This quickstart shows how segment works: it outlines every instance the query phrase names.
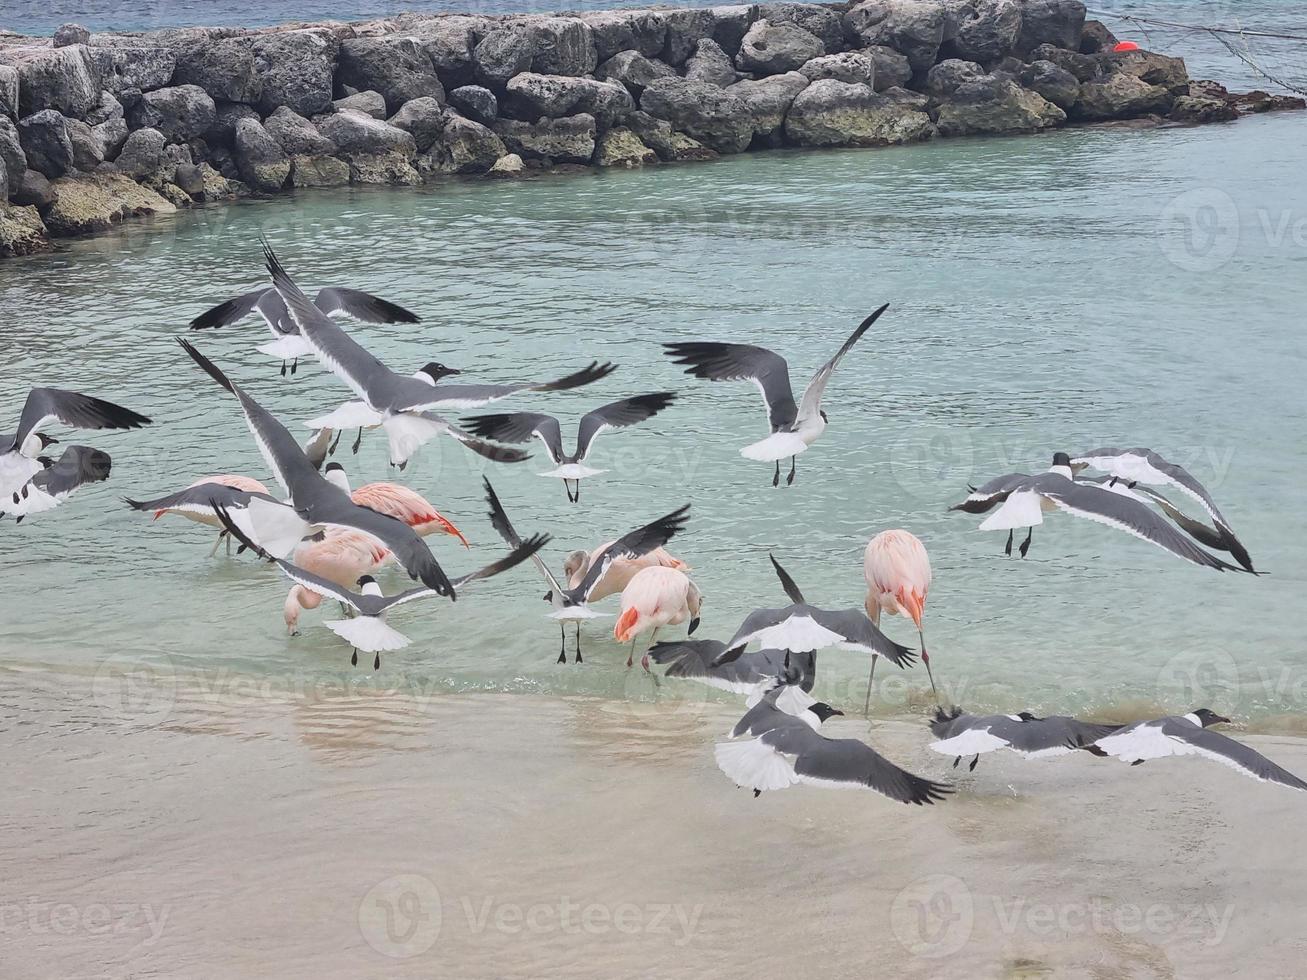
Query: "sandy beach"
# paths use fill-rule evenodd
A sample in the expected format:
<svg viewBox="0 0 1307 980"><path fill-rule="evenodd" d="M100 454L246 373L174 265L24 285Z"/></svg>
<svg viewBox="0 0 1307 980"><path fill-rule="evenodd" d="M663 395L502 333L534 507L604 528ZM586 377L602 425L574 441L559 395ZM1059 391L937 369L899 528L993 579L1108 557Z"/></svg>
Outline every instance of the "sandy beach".
<svg viewBox="0 0 1307 980"><path fill-rule="evenodd" d="M258 682L31 669L0 671L0 759L6 785L29 788L7 799L0 840L8 857L1 923L5 977L485 977L744 976L1139 977L1294 976L1306 945L1301 796L1199 761L1179 758L1138 769L1081 756L1037 762L989 755L972 774L927 751L921 719L834 719L834 733L865 736L897 762L956 783L957 795L935 808L905 808L868 793L801 790L753 798L717 772L710 749L735 712L693 686L665 684L654 702L481 695L419 697L358 687L276 691ZM1253 745L1290 769L1307 770L1307 743L1292 737L1246 736Z"/></svg>

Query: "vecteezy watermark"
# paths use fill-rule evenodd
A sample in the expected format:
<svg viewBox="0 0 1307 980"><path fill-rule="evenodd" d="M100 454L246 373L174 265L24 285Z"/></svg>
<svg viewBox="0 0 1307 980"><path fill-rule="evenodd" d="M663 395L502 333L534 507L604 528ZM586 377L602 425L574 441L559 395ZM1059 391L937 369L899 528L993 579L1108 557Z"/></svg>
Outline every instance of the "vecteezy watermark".
<svg viewBox="0 0 1307 980"><path fill-rule="evenodd" d="M155 945L163 934L171 909L169 904L158 906L136 903L77 903L46 901L34 895L21 902L0 902L0 937L12 937L22 933L39 936L141 936L137 946L148 947Z"/></svg>
<svg viewBox="0 0 1307 980"><path fill-rule="evenodd" d="M974 925L974 906L971 892L962 880L953 876L940 874L923 877L911 883L895 896L890 909L890 925L896 938L911 955L928 958L940 958L958 952L970 939Z"/></svg>
<svg viewBox="0 0 1307 980"><path fill-rule="evenodd" d="M512 935L539 935L553 933L573 935L604 935L614 933L626 935L666 935L677 948L688 944L695 936L704 905L687 906L669 903L611 903L575 901L565 896L555 901L526 904L499 902L491 895L476 899L464 898L461 903L469 932L478 935L491 931Z"/></svg>
<svg viewBox="0 0 1307 980"><path fill-rule="evenodd" d="M101 663L92 681L93 700L107 721L120 727L139 729L156 727L170 717L176 702L176 675L171 661L168 657L156 658L127 654L114 654Z"/></svg>
<svg viewBox="0 0 1307 980"><path fill-rule="evenodd" d="M387 878L371 888L360 903L358 917L360 932L367 943L378 952L386 956L399 959L417 956L429 950L439 937L443 919L440 893L433 882L419 874L401 874Z"/></svg>
<svg viewBox="0 0 1307 980"><path fill-rule="evenodd" d="M1179 268L1191 272L1212 272L1221 268L1234 258L1242 244L1254 243L1276 251L1292 249L1298 252L1307 251L1307 216L1288 209L1257 208L1251 211L1246 222L1233 198L1225 191L1211 186L1190 189L1170 200L1160 213L1157 232L1159 247L1166 259Z"/></svg>
<svg viewBox="0 0 1307 980"><path fill-rule="evenodd" d="M1157 690L1159 701L1184 705L1185 711L1206 706L1220 713L1236 712L1241 700L1241 679L1239 667L1234 657L1223 651L1184 651L1171 657L1158 673Z"/></svg>

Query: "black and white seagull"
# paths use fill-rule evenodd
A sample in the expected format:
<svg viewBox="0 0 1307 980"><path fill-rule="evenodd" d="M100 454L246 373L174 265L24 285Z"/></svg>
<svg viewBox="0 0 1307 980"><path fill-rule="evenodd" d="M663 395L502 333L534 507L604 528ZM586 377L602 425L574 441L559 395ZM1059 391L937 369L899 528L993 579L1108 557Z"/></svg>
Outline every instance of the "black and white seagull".
<svg viewBox="0 0 1307 980"><path fill-rule="evenodd" d="M191 320L190 327L194 330L217 328L233 324L253 313L258 313L273 335L273 341L257 348L259 352L281 360L281 374L292 374L297 372L298 358L312 356L313 350L301 334L290 314L285 302L274 287L263 287L218 304ZM337 287L329 287L319 290L312 303L325 315L342 312L360 321L374 324L419 322L417 315L401 306L360 290Z"/></svg>
<svg viewBox="0 0 1307 980"><path fill-rule="evenodd" d="M566 643L565 622L574 620L576 645L575 663L583 662L579 647L580 621L604 616L588 607L589 600L613 561L622 558L637 558L664 545L683 528L688 517L689 504L625 534L606 547L590 565L580 583L571 589L560 584L543 560L536 553L531 556L550 589L545 598L553 607L549 617L559 622L561 641L558 663L566 663ZM492 526L511 547L520 547L522 540L510 521L488 479L483 478Z"/></svg>
<svg viewBox="0 0 1307 980"><path fill-rule="evenodd" d="M827 427L828 419L822 408L822 398L835 368L864 333L889 308L886 303L865 319L843 344L835 355L816 372L796 405L785 359L771 350L754 345L710 342L663 343L667 354L676 364L686 366L686 373L698 378L713 381L747 380L753 382L763 395L771 433L767 438L740 450L741 455L748 459L776 462L772 486L780 485L780 460L791 458L791 469L786 482L791 485L795 478L795 458L817 440Z"/></svg>
<svg viewBox="0 0 1307 980"><path fill-rule="evenodd" d="M101 450L79 445L69 445L58 460L52 460L50 465L37 472L31 479L25 493L16 494L17 500L0 498L0 518L8 514L15 518L15 523L21 523L25 518L55 509L85 484L108 480L112 466L111 456Z"/></svg>
<svg viewBox="0 0 1307 980"><path fill-rule="evenodd" d="M155 521L165 514L177 514L193 522L217 529L219 533L209 556L214 555L221 544L226 540L228 555L231 551L231 538L219 520L215 503L222 506L230 513L246 510L252 500L257 499L274 506L285 504L260 488L262 484L249 478L231 475L224 475L219 477L202 479L181 490L147 500L140 500L124 497L124 501L133 511L153 513Z"/></svg>
<svg viewBox="0 0 1307 980"><path fill-rule="evenodd" d="M669 406L675 399L675 393L657 392L632 397L613 402L587 413L580 419L574 453L565 452L559 421L553 416L537 413L511 413L474 416L461 420L466 429L479 436L505 443L525 443L535 436L543 443L556 469L539 475L562 479L569 502L579 502L579 487L581 479L607 472L584 465L596 437L605 430L624 428L646 420Z"/></svg>
<svg viewBox="0 0 1307 980"><path fill-rule="evenodd" d="M1209 730L1210 726L1231 721L1206 708L1200 708L1181 716L1169 716L1128 725L1111 734L1080 746L1093 754L1114 757L1136 766L1148 760L1172 756L1196 755L1219 762L1260 781L1276 783L1297 790L1307 791L1307 783L1271 761L1255 750L1220 733Z"/></svg>
<svg viewBox="0 0 1307 980"><path fill-rule="evenodd" d="M811 651L793 652L776 649L764 649L743 653L730 662L714 667L712 661L726 650L726 644L718 639L688 639L658 642L649 649L648 655L655 663L668 665L664 676L698 681L714 688L738 694L750 694L762 681L780 676L788 667L797 672L797 685L803 692L810 692L814 686L816 670L816 653Z"/></svg>
<svg viewBox="0 0 1307 980"><path fill-rule="evenodd" d="M796 716L777 706L789 685L782 681L746 712L730 733L735 741L719 743L714 752L719 769L738 785L752 789L756 797L764 791L784 789L799 783L832 788L869 788L897 802L920 805L943 800L952 788L910 773L893 764L861 740L828 738L818 730L827 718L843 713L822 702L812 702Z"/></svg>
<svg viewBox="0 0 1307 980"><path fill-rule="evenodd" d="M288 561L268 555L244 534L221 504L216 500L211 503L223 527L245 546L276 563L289 580L319 595L335 599L357 615L347 619L323 623L352 646L351 664L356 666L358 650L374 653L374 671L380 667L380 652L397 650L408 646L411 641L387 623L387 615L392 608L415 600L443 595L427 587L414 588L386 597L371 575L360 576L357 583L361 591L354 592ZM456 590L473 581L489 578L508 570L535 554L549 539L549 535L536 535L514 548L508 555L482 568L452 580L451 585Z"/></svg>
<svg viewBox="0 0 1307 980"><path fill-rule="evenodd" d="M1028 758L1050 757L1072 753L1082 746L1117 731L1122 726L1087 722L1066 716L1039 717L1026 710L1017 714L972 715L955 706L950 712L937 706L935 717L930 723L931 730L938 740L927 747L945 756L954 756L953 767L957 767L963 756L973 755L969 770L975 770L980 754L1002 749L1010 749Z"/></svg>
<svg viewBox="0 0 1307 980"><path fill-rule="evenodd" d="M29 390L15 433L0 434L0 500L18 493L20 498L34 475L44 467L39 458L44 449L56 441L42 431L55 421L73 429L135 429L151 423L150 418L105 400L66 390L46 387L36 387Z"/></svg>
<svg viewBox="0 0 1307 980"><path fill-rule="evenodd" d="M253 494L243 512L230 515L248 537L276 558L287 558L306 535L329 528L346 528L368 534L390 551L409 575L440 594L454 600L455 590L425 542L405 522L353 503L349 494L321 474L286 428L185 339L178 338L178 342L207 374L237 398L247 424L271 472L290 497L286 503L264 500Z"/></svg>
<svg viewBox="0 0 1307 980"><path fill-rule="evenodd" d="M1183 467L1170 462L1154 451L1144 448L1121 449L1101 448L1071 456L1071 469L1076 476L1086 467L1107 474L1113 480L1123 482L1132 490L1138 485L1175 487L1198 503L1213 521L1220 543L1211 546L1230 553L1243 568L1250 572L1255 571L1250 556L1204 486Z"/></svg>
<svg viewBox="0 0 1307 980"><path fill-rule="evenodd" d="M1042 523L1044 513L1059 510L1115 528L1147 541L1192 563L1222 571L1242 571L1198 547L1160 514L1134 495L1103 486L1074 480L1070 457L1064 452L1055 453L1050 470L1038 475L1011 474L994 479L973 490L966 499L949 508L970 513L984 513L998 507L980 526L980 530L1009 530L1005 552L1010 556L1015 528L1029 528L1028 535L1019 547L1020 556L1025 557L1033 535L1033 527Z"/></svg>
<svg viewBox="0 0 1307 980"><path fill-rule="evenodd" d="M424 443L449 429L447 421L427 413L442 406L454 409L480 406L522 391L548 391L565 390L588 384L612 373L616 365L592 363L588 367L557 381L506 385L472 384L438 384L442 378L460 372L433 361L411 377L391 371L317 308L293 282L272 251L265 244L265 259L276 290L284 301L291 317L321 363L345 382L358 397L328 415L308 422L314 430L359 428L383 427L388 437L391 465L402 466Z"/></svg>

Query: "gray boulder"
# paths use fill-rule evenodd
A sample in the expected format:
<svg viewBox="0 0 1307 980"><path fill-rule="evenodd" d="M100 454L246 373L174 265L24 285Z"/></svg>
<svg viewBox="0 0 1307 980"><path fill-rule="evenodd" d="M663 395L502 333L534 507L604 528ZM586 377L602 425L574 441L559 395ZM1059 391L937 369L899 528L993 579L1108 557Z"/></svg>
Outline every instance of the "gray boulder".
<svg viewBox="0 0 1307 980"><path fill-rule="evenodd" d="M925 72L934 64L945 35L946 11L945 5L929 0L864 0L848 10L844 16L846 29L859 38L864 45L888 46L906 56L914 72Z"/></svg>
<svg viewBox="0 0 1307 980"><path fill-rule="evenodd" d="M563 75L581 75L593 72L598 62L597 54L591 29L587 23L577 17L557 17L547 16L533 22L533 29L537 42L537 50L531 64L531 70L537 73Z"/></svg>
<svg viewBox="0 0 1307 980"><path fill-rule="evenodd" d="M1118 39L1102 22L1095 20L1086 20L1081 35L1080 43L1078 49L1082 54L1093 54L1109 51L1118 43Z"/></svg>
<svg viewBox="0 0 1307 980"><path fill-rule="evenodd" d="M388 114L396 112L411 99L429 97L444 101L444 89L426 50L416 39L409 37L354 37L341 42L336 79L338 85L345 85L361 91L370 90L377 91L384 97Z"/></svg>
<svg viewBox="0 0 1307 980"><path fill-rule="evenodd" d="M1165 86L1152 85L1133 75L1117 73L1103 79L1083 83L1080 87L1079 98L1073 108L1074 118L1088 120L1105 120L1135 117L1156 113L1163 114L1169 111L1175 98Z"/></svg>
<svg viewBox="0 0 1307 980"><path fill-rule="evenodd" d="M131 132L122 146L115 162L115 167L121 172L133 177L143 177L157 171L160 167L166 142L164 135L157 130L146 128Z"/></svg>
<svg viewBox="0 0 1307 980"><path fill-rule="evenodd" d="M740 81L725 91L740 99L745 104L753 131L753 143L778 147L782 141L782 129L786 114L795 98L809 83L808 78L799 72L790 72L761 79Z"/></svg>
<svg viewBox="0 0 1307 980"><path fill-rule="evenodd" d="M471 78L472 64L472 50L478 30L485 31L489 22L484 18L472 16L451 16L432 19L415 28L415 36L426 51L434 68L444 81L451 79L466 80Z"/></svg>
<svg viewBox="0 0 1307 980"><path fill-rule="evenodd" d="M260 110L266 115L282 105L306 117L326 111L332 100L334 68L340 42L335 37L321 30L302 30L255 36L252 42L255 69L261 85Z"/></svg>
<svg viewBox="0 0 1307 980"><path fill-rule="evenodd" d="M988 75L961 84L940 108L937 124L941 134L948 136L1029 132L1060 125L1066 121L1065 112L1036 93L1022 88L1006 76Z"/></svg>
<svg viewBox="0 0 1307 980"><path fill-rule="evenodd" d="M721 87L732 85L738 80L739 76L731 60L720 45L715 41L706 38L699 41L695 53L685 64L685 78L692 81L704 82Z"/></svg>
<svg viewBox="0 0 1307 980"><path fill-rule="evenodd" d="M10 194L14 203L18 205L44 209L54 202L55 194L54 190L48 179L38 171L28 169L16 180L11 177L10 184Z"/></svg>
<svg viewBox="0 0 1307 980"><path fill-rule="evenodd" d="M51 179L61 177L74 167L73 148L65 116L51 108L22 118L18 124L19 136L27 167L38 171Z"/></svg>
<svg viewBox="0 0 1307 980"><path fill-rule="evenodd" d="M764 19L756 22L745 35L737 59L737 66L742 70L762 75L780 74L796 70L808 61L825 53L825 45L815 35L790 22L782 22L774 25Z"/></svg>
<svg viewBox="0 0 1307 980"><path fill-rule="evenodd" d="M120 115L113 116L106 120L91 127L93 133L101 148L103 159L108 160L115 160L130 133L128 126L124 118Z"/></svg>
<svg viewBox="0 0 1307 980"><path fill-rule="evenodd" d="M526 166L521 156L515 153L506 153L494 163L488 172L490 176L497 178L514 178L522 176L526 173Z"/></svg>
<svg viewBox="0 0 1307 980"><path fill-rule="evenodd" d="M825 79L812 83L795 97L785 121L784 134L787 142L801 146L870 146L914 142L928 139L935 135L935 128L928 115L901 103L888 95L875 93L871 86Z"/></svg>
<svg viewBox="0 0 1307 980"><path fill-rule="evenodd" d="M498 117L498 101L493 92L481 86L467 85L453 89L448 94L449 105L470 119L483 123L489 123Z"/></svg>
<svg viewBox="0 0 1307 980"><path fill-rule="evenodd" d="M608 129L636 107L634 101L624 86L616 83L584 78L540 74L528 72L514 77L507 85L503 109L517 118L529 121L542 117L559 118L581 114L591 114L600 129Z"/></svg>
<svg viewBox="0 0 1307 980"><path fill-rule="evenodd" d="M0 116L0 158L4 163L10 177L11 185L16 186L27 167L26 155L22 147L20 134L16 124L6 116Z"/></svg>
<svg viewBox="0 0 1307 980"><path fill-rule="evenodd" d="M453 113L449 112L438 141L416 161L418 170L426 176L437 173L454 174L486 173L507 151L504 142L486 126Z"/></svg>
<svg viewBox="0 0 1307 980"><path fill-rule="evenodd" d="M684 133L675 131L667 121L656 118L642 111L638 111L628 118L629 128L664 161L704 160L717 158L718 154Z"/></svg>
<svg viewBox="0 0 1307 980"><path fill-rule="evenodd" d="M838 52L844 45L845 35L842 17L836 10L815 3L763 3L758 9L758 16L772 24L791 23L820 39L826 52Z"/></svg>
<svg viewBox="0 0 1307 980"><path fill-rule="evenodd" d="M709 11L713 19L713 28L711 39L727 51L737 52L747 31L761 17L759 7L753 3L710 7ZM842 23L838 15L834 15L837 26L842 33ZM784 16L777 14L772 20L785 20ZM777 8L790 5L776 4L771 6Z"/></svg>
<svg viewBox="0 0 1307 980"><path fill-rule="evenodd" d="M99 75L84 44L69 47L0 49L0 58L12 65L19 75L19 110L21 115L30 115L46 109L53 109L68 117L79 118L98 103L101 84Z"/></svg>
<svg viewBox="0 0 1307 980"><path fill-rule="evenodd" d="M1023 22L1022 9L1016 0L968 0L968 5L961 9L957 32L950 42L952 50L958 58L978 62L991 63L1010 55L1016 46Z"/></svg>
<svg viewBox="0 0 1307 980"><path fill-rule="evenodd" d="M9 176L5 165L2 158L0 158L0 206L3 206L8 200L10 193L10 189Z"/></svg>
<svg viewBox="0 0 1307 980"><path fill-rule="evenodd" d="M411 159L402 153L393 152L374 155L356 155L349 158L350 177L351 183L360 184L399 185L417 185L422 183L422 176L415 168Z"/></svg>
<svg viewBox="0 0 1307 980"><path fill-rule="evenodd" d="M413 136L418 153L424 153L441 137L447 118L447 113L440 101L429 96L408 101L389 121L390 125L405 131Z"/></svg>
<svg viewBox="0 0 1307 980"><path fill-rule="evenodd" d="M195 44L178 48L176 66L172 81L173 85L197 85L214 99L254 105L258 103L262 94L262 80L257 71L252 47L248 39L240 38L225 39L211 38Z"/></svg>
<svg viewBox="0 0 1307 980"><path fill-rule="evenodd" d="M0 115L16 120L19 115L19 75L17 69L8 65L0 65Z"/></svg>
<svg viewBox="0 0 1307 980"><path fill-rule="evenodd" d="M84 118L87 123L93 126L103 123L113 118L124 118L124 110L122 104L110 93L106 91L101 93L99 103L92 109L85 114Z"/></svg>
<svg viewBox="0 0 1307 980"><path fill-rule="evenodd" d="M91 32L83 26L75 23L66 23L56 29L52 37L52 46L56 48L79 44L89 44L91 37Z"/></svg>
<svg viewBox="0 0 1307 980"><path fill-rule="evenodd" d="M948 59L938 63L929 70L926 79L925 90L929 95L938 100L947 99L961 84L986 75L984 70L978 63L957 59Z"/></svg>
<svg viewBox="0 0 1307 980"><path fill-rule="evenodd" d="M248 118L257 120L261 117L253 108L242 103L221 102L215 104L215 112L214 121L202 137L211 145L231 147L234 143L236 123L241 119Z"/></svg>
<svg viewBox="0 0 1307 980"><path fill-rule="evenodd" d="M1058 47L1051 44L1042 44L1027 54L1027 61L1032 63L1036 61L1048 61L1069 72L1081 83L1100 77L1103 73L1102 65L1096 57Z"/></svg>
<svg viewBox="0 0 1307 980"><path fill-rule="evenodd" d="M737 153L747 149L754 134L747 107L737 95L710 83L686 79L660 79L645 89L640 101L640 108L654 117L667 120L674 129L685 133L719 153Z"/></svg>
<svg viewBox="0 0 1307 980"><path fill-rule="evenodd" d="M599 138L595 154L595 164L601 167L635 167L656 164L659 159L658 155L640 139L638 135L628 128L620 127L606 132Z"/></svg>
<svg viewBox="0 0 1307 980"><path fill-rule="evenodd" d="M179 163L175 169L173 179L175 185L192 198L201 198L205 192L205 181L204 174L200 166L193 163Z"/></svg>
<svg viewBox="0 0 1307 980"><path fill-rule="evenodd" d="M1080 84L1074 75L1049 61L1036 61L1025 67L1020 76L1022 86L1035 92L1065 111L1070 109L1079 97Z"/></svg>
<svg viewBox="0 0 1307 980"><path fill-rule="evenodd" d="M496 122L494 128L509 151L516 153L526 159L546 159L556 163L588 163L594 155L597 131L594 117L586 113L560 119L542 119L536 123L502 119Z"/></svg>
<svg viewBox="0 0 1307 980"><path fill-rule="evenodd" d="M88 49L89 56L95 67L100 84L107 91L121 99L127 93L140 93L166 87L171 81L176 65L176 55L171 48L161 45L134 45L118 47L95 46Z"/></svg>
<svg viewBox="0 0 1307 980"><path fill-rule="evenodd" d="M130 110L129 117L132 128L151 128L159 130L171 141L182 142L201 136L213 126L216 118L216 104L205 90L196 85L188 84L145 92L140 102Z"/></svg>
<svg viewBox="0 0 1307 980"><path fill-rule="evenodd" d="M1086 15L1085 4L1079 0L1024 0L1022 7L1021 29L1015 46L1015 53L1023 56L1042 44L1048 43L1078 52Z"/></svg>
<svg viewBox="0 0 1307 980"><path fill-rule="evenodd" d="M1176 98L1169 117L1176 121L1194 124L1225 121L1230 121L1238 117L1238 112L1233 105L1224 99L1203 95L1184 95Z"/></svg>
<svg viewBox="0 0 1307 980"><path fill-rule="evenodd" d="M661 55L666 44L667 30L666 22L661 11L643 10L615 10L584 13L579 16L590 27L597 59L606 60L623 51L634 50L646 57L653 58Z"/></svg>
<svg viewBox="0 0 1307 980"><path fill-rule="evenodd" d="M290 175L290 159L277 142L259 122L253 119L240 119L236 125L234 156L242 180L256 190L269 193L277 191L284 187Z"/></svg>
<svg viewBox="0 0 1307 980"><path fill-rule="evenodd" d="M826 55L810 60L798 70L810 80L831 79L851 83L873 84L875 76L875 65L873 59L866 52L853 51L836 54Z"/></svg>
<svg viewBox="0 0 1307 980"><path fill-rule="evenodd" d="M411 160L417 153L416 142L411 134L387 123L357 112L346 112L318 116L313 120L322 135L334 142L340 155L353 163L355 157L397 154Z"/></svg>
<svg viewBox="0 0 1307 980"><path fill-rule="evenodd" d="M330 156L336 152L335 144L321 134L311 121L287 107L280 107L263 121L264 128L288 156Z"/></svg>
<svg viewBox="0 0 1307 980"><path fill-rule="evenodd" d="M1163 86L1175 96L1189 94L1189 78L1184 60L1143 50L1112 52L1097 57L1106 72L1119 72L1137 77L1149 84Z"/></svg>
<svg viewBox="0 0 1307 980"><path fill-rule="evenodd" d="M351 172L349 163L330 156L311 156L300 155L291 157L289 180L291 186L296 188L313 187L330 187L347 185L350 181Z"/></svg>
<svg viewBox="0 0 1307 980"><path fill-rule="evenodd" d="M357 112L370 116L375 119L386 119L388 115L384 97L380 93L369 90L353 94L332 103L336 112Z"/></svg>
<svg viewBox="0 0 1307 980"><path fill-rule="evenodd" d="M513 76L530 68L538 47L537 39L534 33L521 26L502 28L489 33L476 44L472 54L475 77L489 86L502 87Z"/></svg>
<svg viewBox="0 0 1307 980"><path fill-rule="evenodd" d="M658 78L671 77L676 74L674 70L662 62L650 59L634 49L619 52L598 65L595 72L596 79L624 84L636 97L650 84Z"/></svg>
<svg viewBox="0 0 1307 980"><path fill-rule="evenodd" d="M104 148L90 126L80 120L70 119L65 121L68 135L72 147L73 167L78 170L87 171L94 170L105 158Z"/></svg>
<svg viewBox="0 0 1307 980"><path fill-rule="evenodd" d="M891 48L881 45L867 47L863 52L873 60L873 86L879 92L892 88L906 86L913 76L913 69L906 56Z"/></svg>
<svg viewBox="0 0 1307 980"><path fill-rule="evenodd" d="M660 59L674 67L681 67L695 51L701 39L713 37L717 21L711 9L697 8L681 8L659 11L667 28L666 41Z"/></svg>

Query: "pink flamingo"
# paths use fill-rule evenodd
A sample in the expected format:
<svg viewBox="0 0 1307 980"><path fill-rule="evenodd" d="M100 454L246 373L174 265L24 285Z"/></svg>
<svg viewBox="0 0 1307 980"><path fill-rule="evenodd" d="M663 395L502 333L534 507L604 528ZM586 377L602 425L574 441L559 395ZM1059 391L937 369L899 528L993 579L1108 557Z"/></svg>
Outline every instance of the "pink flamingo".
<svg viewBox="0 0 1307 980"><path fill-rule="evenodd" d="M435 533L444 533L458 538L466 548L470 546L460 530L436 510L432 504L415 491L398 484L387 482L373 482L352 491L342 464L331 462L325 466L324 476L349 493L353 502L400 520L409 525L418 535L425 536Z"/></svg>
<svg viewBox="0 0 1307 980"><path fill-rule="evenodd" d="M593 602L623 592L635 575L644 568L663 567L686 571L691 570L687 564L660 547L640 557L631 559L620 558L613 561L590 596L589 601ZM563 570L568 579L568 588L575 588L581 583L590 566L614 542L610 541L602 544L589 553L579 550L572 552L564 562Z"/></svg>
<svg viewBox="0 0 1307 980"><path fill-rule="evenodd" d="M932 575L927 551L921 541L911 533L901 529L881 532L870 540L864 553L864 576L867 584L866 613L878 627L882 612L910 617L918 628L922 661L926 668L937 703L938 698L924 641L922 618ZM873 652L869 677L866 708L869 712L871 689L877 657Z"/></svg>
<svg viewBox="0 0 1307 980"><path fill-rule="evenodd" d="M355 531L329 531L321 541L306 541L295 551L294 562L301 567L346 589L353 589L361 576L375 572L391 554L388 550L379 546L372 537ZM288 591L284 606L284 619L290 636L298 635L298 621L302 610L317 608L323 600L321 595L297 584Z"/></svg>
<svg viewBox="0 0 1307 980"><path fill-rule="evenodd" d="M237 474L220 474L201 478L188 485L183 491L161 498L157 501L129 502L135 509L153 510L153 521L167 514L176 514L194 522L220 530L209 556L214 555L224 539L228 539L228 551L230 555L230 538L210 505L206 502L195 499L186 492L208 484L215 484L246 493L268 494L266 486L258 480Z"/></svg>
<svg viewBox="0 0 1307 980"><path fill-rule="evenodd" d="M614 630L614 636L620 642L632 641L632 648L627 663L628 668L632 666L636 636L652 629L651 644L656 637L657 630L666 625L677 625L689 619L688 633L693 634L698 625L703 598L698 588L683 571L676 568L654 565L640 570L632 577L621 594L621 611ZM640 663L649 672L649 658L647 650Z"/></svg>

